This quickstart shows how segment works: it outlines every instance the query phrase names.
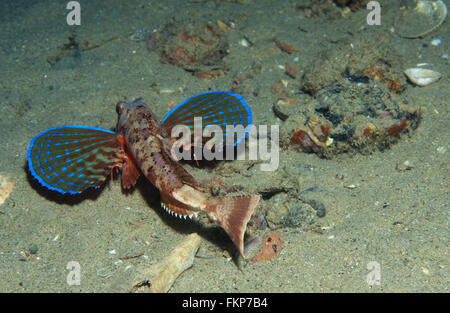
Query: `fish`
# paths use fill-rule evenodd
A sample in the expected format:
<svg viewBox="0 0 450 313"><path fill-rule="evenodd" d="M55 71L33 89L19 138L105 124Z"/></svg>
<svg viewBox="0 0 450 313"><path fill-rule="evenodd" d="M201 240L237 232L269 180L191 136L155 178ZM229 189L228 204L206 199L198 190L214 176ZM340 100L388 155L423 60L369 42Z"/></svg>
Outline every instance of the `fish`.
<svg viewBox="0 0 450 313"><path fill-rule="evenodd" d="M195 118L200 117L208 125L217 125L224 129L228 125L243 125L245 132L231 141L234 146L247 137L252 121L252 116L250 108L241 96L225 91L214 91L196 95L183 101L168 112L161 122L141 98L129 103L122 101L117 103L118 122L115 131L88 126L68 125L51 128L40 133L31 140L26 155L29 173L45 188L64 195L75 195L80 194L91 188L100 188L114 170L121 171L122 188L126 190L133 188L141 174L159 190L162 206L168 213L184 219L197 217L200 212L205 212L209 218L225 230L239 252L244 257L244 236L247 224L261 198L259 194L219 197L210 196L207 188L199 183L195 179L171 153L173 139L170 135L173 128L180 124L193 128ZM224 142L230 143L226 140L228 132L223 132Z"/></svg>

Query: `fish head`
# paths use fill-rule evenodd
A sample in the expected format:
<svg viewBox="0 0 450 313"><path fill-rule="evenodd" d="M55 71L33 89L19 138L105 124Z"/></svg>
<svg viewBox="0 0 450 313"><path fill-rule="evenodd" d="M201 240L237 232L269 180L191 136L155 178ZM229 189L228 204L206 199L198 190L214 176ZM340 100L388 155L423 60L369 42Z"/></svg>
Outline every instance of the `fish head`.
<svg viewBox="0 0 450 313"><path fill-rule="evenodd" d="M125 129L129 129L133 128L132 124L138 123L138 130L151 129L154 134L160 127L160 122L153 113L143 101L140 98L130 103L125 102L121 100L116 106L116 110L118 114L118 118L117 131L119 133Z"/></svg>

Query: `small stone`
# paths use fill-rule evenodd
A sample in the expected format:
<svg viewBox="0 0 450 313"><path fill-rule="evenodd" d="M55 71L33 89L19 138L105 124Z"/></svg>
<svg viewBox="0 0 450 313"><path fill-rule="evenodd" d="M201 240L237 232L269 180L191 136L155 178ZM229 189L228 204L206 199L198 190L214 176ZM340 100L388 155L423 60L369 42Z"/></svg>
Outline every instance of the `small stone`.
<svg viewBox="0 0 450 313"><path fill-rule="evenodd" d="M435 38L431 40L431 45L433 46L437 46L441 44L442 42L443 41L439 38Z"/></svg>
<svg viewBox="0 0 450 313"><path fill-rule="evenodd" d="M415 167L410 163L411 162L407 160L401 163L396 165L396 170L401 172L413 169Z"/></svg>
<svg viewBox="0 0 450 313"><path fill-rule="evenodd" d="M355 189L358 187L354 184L344 184L344 188L349 189Z"/></svg>
<svg viewBox="0 0 450 313"><path fill-rule="evenodd" d="M32 244L28 249L28 251L29 253L34 255L35 254L38 252L38 248L36 244Z"/></svg>
<svg viewBox="0 0 450 313"><path fill-rule="evenodd" d="M438 148L436 149L438 153L443 154L445 154L447 150L447 147L445 146L438 146L440 147L436 147Z"/></svg>
<svg viewBox="0 0 450 313"><path fill-rule="evenodd" d="M249 47L251 45L249 41L245 38L242 38L239 43L240 43L241 46L245 47Z"/></svg>
<svg viewBox="0 0 450 313"><path fill-rule="evenodd" d="M289 213L289 212L288 208L283 204L285 203L275 203L268 211L266 215L266 220L270 228L276 228L284 224L285 220Z"/></svg>
<svg viewBox="0 0 450 313"><path fill-rule="evenodd" d="M422 272L426 275L430 275L430 273L428 269L424 267L421 267Z"/></svg>
<svg viewBox="0 0 450 313"><path fill-rule="evenodd" d="M303 225L309 225L313 224L314 220L314 211L309 204L303 203L297 205L293 205L289 210L289 212L285 220L285 226L294 228L299 227Z"/></svg>
<svg viewBox="0 0 450 313"><path fill-rule="evenodd" d="M315 200L311 200L306 202L316 211L316 215L319 217L324 217L326 212L324 204L322 202Z"/></svg>
<svg viewBox="0 0 450 313"><path fill-rule="evenodd" d="M154 232L150 234L151 237L157 239L161 239L162 237L162 233L160 232Z"/></svg>
<svg viewBox="0 0 450 313"><path fill-rule="evenodd" d="M284 121L291 115L295 113L298 109L295 104L295 100L291 98L287 98L283 97L284 98L279 98L275 104L274 103L273 109L274 113L282 120Z"/></svg>

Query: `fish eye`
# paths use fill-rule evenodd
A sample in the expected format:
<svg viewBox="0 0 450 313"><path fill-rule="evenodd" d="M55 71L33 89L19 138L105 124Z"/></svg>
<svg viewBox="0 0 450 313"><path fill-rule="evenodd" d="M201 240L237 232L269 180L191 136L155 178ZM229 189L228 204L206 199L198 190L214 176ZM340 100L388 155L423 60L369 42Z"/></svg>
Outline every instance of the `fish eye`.
<svg viewBox="0 0 450 313"><path fill-rule="evenodd" d="M119 115L121 113L123 109L126 104L125 102L121 101L117 103L116 107L116 111Z"/></svg>

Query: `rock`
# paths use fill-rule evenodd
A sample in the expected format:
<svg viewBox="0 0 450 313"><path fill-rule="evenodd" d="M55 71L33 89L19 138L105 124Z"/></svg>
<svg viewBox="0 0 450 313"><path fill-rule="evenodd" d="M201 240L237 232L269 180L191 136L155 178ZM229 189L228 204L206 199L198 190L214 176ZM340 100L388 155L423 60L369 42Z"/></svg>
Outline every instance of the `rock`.
<svg viewBox="0 0 450 313"><path fill-rule="evenodd" d="M386 84L394 92L401 92L406 86L406 82L405 78L402 74L402 65L400 59L391 45L385 39L381 40L379 35L375 33L370 34L364 33L364 35L356 36L350 40L343 40L329 50L324 51L310 64L305 68L304 75L302 82L302 89L307 92L313 95L320 89L331 84L342 77L348 75L358 77L368 77Z"/></svg>
<svg viewBox="0 0 450 313"><path fill-rule="evenodd" d="M29 253L34 255L35 254L38 252L38 248L36 244L32 244L28 249L28 251Z"/></svg>
<svg viewBox="0 0 450 313"><path fill-rule="evenodd" d="M309 204L303 203L299 203L291 207L287 216L285 220L285 226L294 228L303 226L304 225L309 225L313 224L316 214L313 208Z"/></svg>
<svg viewBox="0 0 450 313"><path fill-rule="evenodd" d="M314 208L310 205L290 198L285 194L281 194L274 197L274 203L266 213L266 220L270 228L274 229L282 227L294 227L292 228L300 227L304 225L308 225L313 224L317 214Z"/></svg>

